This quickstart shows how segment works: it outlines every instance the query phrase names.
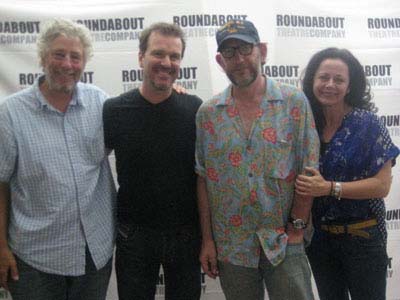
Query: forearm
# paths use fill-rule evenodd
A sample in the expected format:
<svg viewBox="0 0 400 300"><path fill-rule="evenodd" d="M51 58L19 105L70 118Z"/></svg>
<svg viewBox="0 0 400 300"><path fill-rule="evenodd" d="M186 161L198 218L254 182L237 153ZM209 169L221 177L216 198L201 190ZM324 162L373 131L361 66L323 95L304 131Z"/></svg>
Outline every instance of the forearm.
<svg viewBox="0 0 400 300"><path fill-rule="evenodd" d="M383 198L387 196L390 188L390 184L389 186L379 180L375 178L370 178L351 182L341 182L342 188L341 198L358 199Z"/></svg>
<svg viewBox="0 0 400 300"><path fill-rule="evenodd" d="M7 233L8 235L8 214L9 206L10 194L9 187L8 183L0 182L0 248L8 248Z"/></svg>
<svg viewBox="0 0 400 300"><path fill-rule="evenodd" d="M211 221L211 217L209 204L207 192L207 186L206 182L204 178L198 175L197 184L198 207L202 236L203 241L212 241L213 239Z"/></svg>
<svg viewBox="0 0 400 300"><path fill-rule="evenodd" d="M313 197L309 196L303 196L296 193L295 193L290 215L291 216L295 218L299 218L304 220L308 220L310 213L313 201Z"/></svg>
<svg viewBox="0 0 400 300"><path fill-rule="evenodd" d="M392 163L388 160L374 176L367 178L358 180L341 182L325 180L319 172L319 171L313 168L306 168L306 171L310 173L310 175L298 175L296 182L296 193L303 196L312 196L316 197L333 195L338 198L357 199L362 199L381 198L386 196L390 189L392 177L391 172Z"/></svg>
<svg viewBox="0 0 400 300"><path fill-rule="evenodd" d="M313 201L313 197L307 196L302 196L296 193L295 194L291 210L289 216L294 219L303 219L308 225L310 222L310 213ZM289 240L289 243L299 243L303 242L304 234L304 229L295 229L292 223L288 222L287 225L287 232Z"/></svg>
<svg viewBox="0 0 400 300"><path fill-rule="evenodd" d="M341 191L340 198L356 199L360 199L381 198L386 197L390 189L391 183L391 161L387 161L384 165L376 175L372 177L360 180L354 181L345 182L341 182Z"/></svg>

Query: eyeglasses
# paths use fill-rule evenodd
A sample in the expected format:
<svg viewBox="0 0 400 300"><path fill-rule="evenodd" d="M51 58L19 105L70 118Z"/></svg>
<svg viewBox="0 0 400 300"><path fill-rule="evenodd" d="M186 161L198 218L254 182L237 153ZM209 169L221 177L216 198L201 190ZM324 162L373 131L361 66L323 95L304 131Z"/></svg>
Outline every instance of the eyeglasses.
<svg viewBox="0 0 400 300"><path fill-rule="evenodd" d="M236 49L240 54L246 56L251 54L254 47L254 44L246 43L247 44L242 44L237 47L226 47L221 49L220 51L221 55L225 58L232 58L235 54Z"/></svg>

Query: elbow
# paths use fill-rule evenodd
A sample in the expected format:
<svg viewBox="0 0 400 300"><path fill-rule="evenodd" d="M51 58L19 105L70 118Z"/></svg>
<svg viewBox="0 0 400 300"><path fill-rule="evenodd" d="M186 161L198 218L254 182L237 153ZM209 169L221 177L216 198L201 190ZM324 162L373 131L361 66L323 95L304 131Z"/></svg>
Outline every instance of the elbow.
<svg viewBox="0 0 400 300"><path fill-rule="evenodd" d="M390 187L387 188L382 191L382 196L380 197L385 198L388 196L388 195L390 191Z"/></svg>
<svg viewBox="0 0 400 300"><path fill-rule="evenodd" d="M380 198L384 198L387 197L390 191L391 186L391 182L387 182L389 183L383 183L381 184L379 189L378 190L379 195L376 197Z"/></svg>

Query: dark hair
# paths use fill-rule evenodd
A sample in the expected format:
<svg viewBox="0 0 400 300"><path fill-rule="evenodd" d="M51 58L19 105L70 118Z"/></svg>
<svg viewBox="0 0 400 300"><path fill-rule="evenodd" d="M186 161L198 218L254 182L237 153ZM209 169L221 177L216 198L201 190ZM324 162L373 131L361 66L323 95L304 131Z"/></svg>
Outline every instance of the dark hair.
<svg viewBox="0 0 400 300"><path fill-rule="evenodd" d="M183 57L186 45L184 32L182 30L178 25L169 23L162 22L158 22L151 25L147 28L144 29L141 33L139 39L139 47L140 51L144 54L146 52L148 45L148 41L150 36L152 32L157 32L165 36L171 36L180 38L182 43L182 51L181 56Z"/></svg>
<svg viewBox="0 0 400 300"><path fill-rule="evenodd" d="M369 83L366 78L363 67L358 60L349 50L331 47L322 50L314 54L306 67L302 82L303 91L309 100L312 108L318 132L321 134L326 122L322 112L322 108L315 96L313 92L314 77L317 70L322 62L327 59L340 59L347 65L349 72L349 93L346 94L344 101L353 108L360 108L372 111L376 111L375 105L371 101L372 97Z"/></svg>

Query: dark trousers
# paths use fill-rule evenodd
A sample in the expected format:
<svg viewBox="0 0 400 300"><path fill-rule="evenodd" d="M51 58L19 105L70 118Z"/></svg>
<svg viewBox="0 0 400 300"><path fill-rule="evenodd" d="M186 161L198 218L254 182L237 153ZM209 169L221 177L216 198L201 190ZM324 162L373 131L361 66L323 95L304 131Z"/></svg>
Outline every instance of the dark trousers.
<svg viewBox="0 0 400 300"><path fill-rule="evenodd" d="M105 300L107 291L112 268L112 259L101 269L97 270L87 249L86 254L86 267L85 274L80 276L68 276L56 275L42 272L30 266L17 257L17 265L19 273L19 281L14 281L9 278L9 286L11 295L13 300L101 300Z"/></svg>
<svg viewBox="0 0 400 300"><path fill-rule="evenodd" d="M386 280L388 260L386 246L381 237L376 226L364 230L370 234L370 238L355 236L348 234L334 234L322 231L316 232L310 246L306 250L318 290L319 296L321 300L349 300L349 292L352 300L386 300Z"/></svg>
<svg viewBox="0 0 400 300"><path fill-rule="evenodd" d="M159 274L160 264L163 268L165 283L165 300L194 300L200 298L201 290L201 273L199 261L199 257L200 239L197 231L191 228L182 228L174 230L156 230L140 226L131 226L119 225L118 231L116 253L116 271L119 300L147 300L154 299L156 288L159 278Z"/></svg>

